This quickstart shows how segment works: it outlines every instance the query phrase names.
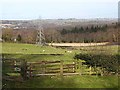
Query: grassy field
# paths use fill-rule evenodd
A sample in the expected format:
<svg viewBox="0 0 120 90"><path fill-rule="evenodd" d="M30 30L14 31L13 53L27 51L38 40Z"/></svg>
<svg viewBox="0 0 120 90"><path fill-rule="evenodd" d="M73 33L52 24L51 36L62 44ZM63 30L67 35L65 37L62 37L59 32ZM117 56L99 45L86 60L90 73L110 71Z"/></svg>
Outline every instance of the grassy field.
<svg viewBox="0 0 120 90"><path fill-rule="evenodd" d="M43 46L39 47L41 46L30 44L23 44L13 43L15 44L11 43L3 43L2 46L2 50L3 52L1 53L14 54L60 54L64 53L64 50L60 49L52 48L54 47Z"/></svg>
<svg viewBox="0 0 120 90"><path fill-rule="evenodd" d="M2 53L13 54L65 54L65 52L67 49L56 48L49 46L42 46L31 44L26 44L12 43L2 43ZM90 52L94 51L97 52L105 51L108 52L108 50L110 54L110 52L113 53L118 53L118 47L120 46L116 45L111 45L107 46L91 46L87 47L89 46L85 47L75 47L76 50L72 50L71 54L72 53L79 53L77 52L81 53L81 52L83 53L87 51L87 53Z"/></svg>
<svg viewBox="0 0 120 90"><path fill-rule="evenodd" d="M62 79L59 77L54 77L43 76L39 77L36 77L26 81L24 83L16 82L9 82L11 81L7 82L9 81L5 82L7 81L3 82L6 83L6 87L11 88L19 88L17 87L22 88L117 88L118 86L118 77L114 76L103 76L105 77L97 76L69 76L65 77Z"/></svg>
<svg viewBox="0 0 120 90"><path fill-rule="evenodd" d="M100 53L117 54L118 52L118 46L114 45L110 46L105 46L87 47L76 47L73 49L70 48L66 49L68 48L61 49L63 48L57 48L49 46L39 46L32 44L27 44L9 43L2 43L2 54L4 54L5 58L15 58L24 59L31 62L45 60L58 60L71 61L75 59L73 57L76 55L74 54L85 53ZM77 75L79 76L68 76L63 78L63 81L59 76L53 77L44 77L46 76L40 77L36 77L26 81L22 83L18 82L14 82L6 81L3 82L7 85L4 87L15 88L17 87L22 88L69 88L67 87L74 88L117 88L118 86L118 77L116 76L81 76Z"/></svg>
<svg viewBox="0 0 120 90"><path fill-rule="evenodd" d="M101 53L116 54L118 53L118 46L115 45L111 46L104 46L88 47L75 47L75 49L68 49L64 48L66 49L57 48L49 46L39 46L32 44L24 44L8 43L3 43L2 46L2 54L11 54L6 56L9 57L9 56L12 57L26 59L28 61L32 61L47 60L65 60L63 61L69 60L73 60L73 57L76 55L74 54L85 53ZM62 54L60 55L55 55L57 54Z"/></svg>

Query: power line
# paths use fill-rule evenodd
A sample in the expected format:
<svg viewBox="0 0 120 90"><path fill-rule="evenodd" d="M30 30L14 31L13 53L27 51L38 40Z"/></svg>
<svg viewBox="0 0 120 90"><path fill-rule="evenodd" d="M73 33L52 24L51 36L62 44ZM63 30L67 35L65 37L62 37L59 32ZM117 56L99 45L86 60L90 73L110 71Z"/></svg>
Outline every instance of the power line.
<svg viewBox="0 0 120 90"><path fill-rule="evenodd" d="M37 31L36 44L41 45L45 45L45 38L44 31L42 26L41 19L35 21L37 21Z"/></svg>

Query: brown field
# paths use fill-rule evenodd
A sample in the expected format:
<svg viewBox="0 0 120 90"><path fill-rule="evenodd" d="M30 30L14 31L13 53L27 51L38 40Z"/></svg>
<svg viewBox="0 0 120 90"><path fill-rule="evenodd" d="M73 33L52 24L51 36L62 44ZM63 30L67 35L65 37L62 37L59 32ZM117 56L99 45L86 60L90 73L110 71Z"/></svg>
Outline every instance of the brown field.
<svg viewBox="0 0 120 90"><path fill-rule="evenodd" d="M78 46L76 47L81 46L93 46L104 45L108 45L110 43L108 42L105 42L101 43L49 43L49 45L56 46L62 46L71 47L69 46L73 47Z"/></svg>

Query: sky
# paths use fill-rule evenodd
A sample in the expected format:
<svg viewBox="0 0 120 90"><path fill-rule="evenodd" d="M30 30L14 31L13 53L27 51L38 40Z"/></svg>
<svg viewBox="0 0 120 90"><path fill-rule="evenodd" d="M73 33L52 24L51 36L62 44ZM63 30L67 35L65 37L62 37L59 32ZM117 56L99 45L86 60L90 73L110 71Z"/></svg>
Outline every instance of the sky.
<svg viewBox="0 0 120 90"><path fill-rule="evenodd" d="M5 20L17 20L32 19L36 19L40 17L43 19L61 19L74 18L81 19L98 18L117 18L118 16L118 1L120 0L1 0L0 7L0 19Z"/></svg>

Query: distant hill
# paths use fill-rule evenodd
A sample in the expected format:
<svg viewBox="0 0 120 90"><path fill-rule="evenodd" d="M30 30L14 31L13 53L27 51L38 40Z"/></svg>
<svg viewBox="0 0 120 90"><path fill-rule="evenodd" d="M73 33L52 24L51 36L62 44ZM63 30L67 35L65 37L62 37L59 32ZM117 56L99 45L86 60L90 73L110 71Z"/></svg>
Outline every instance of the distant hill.
<svg viewBox="0 0 120 90"><path fill-rule="evenodd" d="M69 27L82 26L97 25L106 25L104 24L110 25L114 24L119 21L118 20L117 18L102 18L88 19L78 19L70 18L68 19L44 19L38 20L40 19L34 20L2 20L2 24L13 24L17 26L18 26L18 25L22 27L25 26L29 28L31 26L33 26L35 29L35 25L36 27L38 23L39 24L38 22L40 22L40 23L43 27L43 28L47 29L48 28L56 28L57 26L57 30L58 29L62 27L67 27L65 28Z"/></svg>

